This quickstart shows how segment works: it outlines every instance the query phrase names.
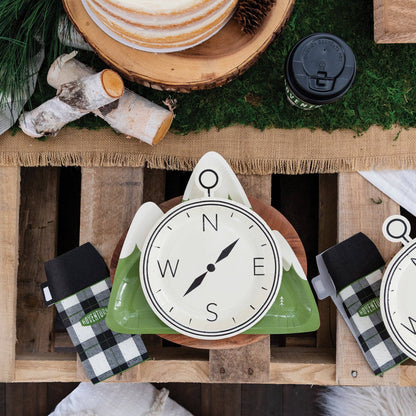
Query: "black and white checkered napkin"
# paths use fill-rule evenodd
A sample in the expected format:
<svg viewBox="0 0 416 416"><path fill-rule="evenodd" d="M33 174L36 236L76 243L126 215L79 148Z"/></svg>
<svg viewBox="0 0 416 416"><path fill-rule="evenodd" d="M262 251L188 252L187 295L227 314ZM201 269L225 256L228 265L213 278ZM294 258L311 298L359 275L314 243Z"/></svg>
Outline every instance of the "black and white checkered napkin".
<svg viewBox="0 0 416 416"><path fill-rule="evenodd" d="M382 275L385 263L373 242L364 233L359 233L334 246L317 256L317 263L321 275L312 280L313 285L320 299L330 295L358 343L373 372L377 375L381 374L408 358L394 343L390 337L383 322L380 307L380 291Z"/></svg>
<svg viewBox="0 0 416 416"><path fill-rule="evenodd" d="M380 291L382 274L382 270L379 269L374 272L354 282L350 285L341 290L338 294L342 301L343 306L357 339L370 366L376 375L380 374L395 366L408 358L401 352L390 337L383 322L380 307Z"/></svg>
<svg viewBox="0 0 416 416"><path fill-rule="evenodd" d="M55 303L58 312L68 332L82 363L87 375L94 384L108 378L142 362L148 358L146 349L140 336L116 333L109 329L105 322L105 318L111 289L111 281L109 277L107 268L102 258L91 244L87 243L46 263L45 268L48 282L42 285L45 302L49 305Z"/></svg>

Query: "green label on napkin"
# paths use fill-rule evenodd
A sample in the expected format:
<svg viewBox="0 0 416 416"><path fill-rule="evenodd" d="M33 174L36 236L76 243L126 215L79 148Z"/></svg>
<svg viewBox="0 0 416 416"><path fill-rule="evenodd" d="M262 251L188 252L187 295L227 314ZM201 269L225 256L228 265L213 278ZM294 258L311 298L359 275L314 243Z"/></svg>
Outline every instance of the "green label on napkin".
<svg viewBox="0 0 416 416"><path fill-rule="evenodd" d="M361 306L358 311L357 310L359 316L362 317L368 316L376 312L380 309L380 299L381 298L377 297L370 300Z"/></svg>
<svg viewBox="0 0 416 416"><path fill-rule="evenodd" d="M107 313L107 307L101 307L90 312L83 317L80 321L82 326L90 326L97 323L101 321L106 317Z"/></svg>

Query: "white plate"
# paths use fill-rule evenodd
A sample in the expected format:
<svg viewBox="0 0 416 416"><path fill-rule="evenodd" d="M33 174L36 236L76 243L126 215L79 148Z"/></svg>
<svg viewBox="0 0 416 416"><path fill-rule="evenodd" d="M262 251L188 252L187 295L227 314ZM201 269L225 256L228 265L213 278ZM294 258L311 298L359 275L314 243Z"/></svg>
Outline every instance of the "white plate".
<svg viewBox="0 0 416 416"><path fill-rule="evenodd" d="M275 300L282 280L282 262L274 236L267 224L252 210L239 203L225 199L209 198L201 198L182 203L168 211L150 232L145 243L140 262L140 276L142 289L150 306L159 318L170 327L185 335L201 339L220 339L234 336L248 329L261 319ZM195 280L203 274L205 275L202 282L196 287L190 290ZM224 251L231 247L227 254L223 256Z"/></svg>
<svg viewBox="0 0 416 416"><path fill-rule="evenodd" d="M383 230L385 237L391 241L402 241L405 245L393 258L386 269L382 281L380 293L381 310L384 323L392 339L399 348L410 357L416 360L416 304L415 300L416 288L416 240L411 240L409 236L410 230L410 224L404 217L398 216L392 216L387 219L383 226Z"/></svg>

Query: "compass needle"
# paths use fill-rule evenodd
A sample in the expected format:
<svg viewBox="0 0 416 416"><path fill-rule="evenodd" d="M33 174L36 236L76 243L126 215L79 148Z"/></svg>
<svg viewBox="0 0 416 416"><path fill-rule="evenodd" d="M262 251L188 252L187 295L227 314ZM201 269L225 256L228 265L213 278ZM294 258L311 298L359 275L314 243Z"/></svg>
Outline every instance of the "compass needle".
<svg viewBox="0 0 416 416"><path fill-rule="evenodd" d="M240 239L238 239L232 243L224 249L223 249L218 258L216 261L216 263L217 263L227 257L231 252L234 247L238 241Z"/></svg>
<svg viewBox="0 0 416 416"><path fill-rule="evenodd" d="M183 296L187 295L190 292L196 288L201 284L205 277L207 273L208 272L205 272L194 280L186 292Z"/></svg>

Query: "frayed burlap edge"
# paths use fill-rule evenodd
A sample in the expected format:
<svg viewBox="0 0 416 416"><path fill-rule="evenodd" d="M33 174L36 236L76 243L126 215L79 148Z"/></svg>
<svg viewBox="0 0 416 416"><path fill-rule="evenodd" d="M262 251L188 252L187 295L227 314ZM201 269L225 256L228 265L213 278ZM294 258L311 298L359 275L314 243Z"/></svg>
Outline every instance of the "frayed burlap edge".
<svg viewBox="0 0 416 416"><path fill-rule="evenodd" d="M0 154L0 166L19 166L26 167L49 166L72 166L95 167L144 167L158 169L191 171L199 159L186 159L176 156L161 156L115 154L97 153L65 153L58 152L54 153L31 154L31 153ZM416 169L416 156L398 159L394 157L373 158L375 157L343 159L321 160L251 160L244 161L230 160L229 162L234 171L239 174L261 175L276 174L303 174L326 173L349 172L373 169Z"/></svg>
<svg viewBox="0 0 416 416"><path fill-rule="evenodd" d="M153 147L136 140L123 137L108 129L96 131L65 129L56 138L49 138L43 143L19 133L15 136L7 134L0 136L0 165L33 167L37 166L134 167L145 167L172 170L191 170L203 154L211 150L217 151L225 157L237 174L295 174L348 172L373 169L416 169L416 129L402 131L398 128L389 130L373 127L359 138L351 131L337 131L331 134L321 131L272 129L261 132L250 127L234 126L220 131L216 130L184 136L174 135L169 133L161 143Z"/></svg>

